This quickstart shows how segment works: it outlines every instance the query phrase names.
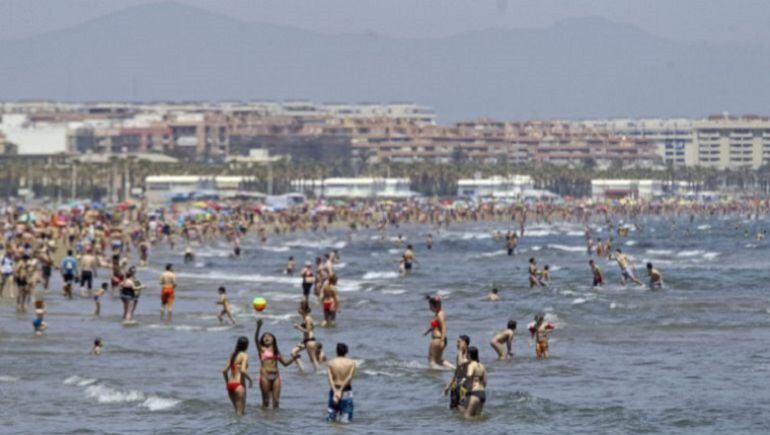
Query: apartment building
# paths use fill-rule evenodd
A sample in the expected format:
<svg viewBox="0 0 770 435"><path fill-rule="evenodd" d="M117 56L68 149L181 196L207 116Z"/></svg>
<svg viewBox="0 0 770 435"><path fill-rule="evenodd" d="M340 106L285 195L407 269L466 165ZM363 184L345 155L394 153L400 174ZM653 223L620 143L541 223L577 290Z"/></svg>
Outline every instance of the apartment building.
<svg viewBox="0 0 770 435"><path fill-rule="evenodd" d="M751 116L739 118L716 116L700 121L694 122L693 131L693 138L695 149L697 153L697 164L704 167L711 167L719 169L736 169L747 168L756 169L770 162L770 118Z"/></svg>

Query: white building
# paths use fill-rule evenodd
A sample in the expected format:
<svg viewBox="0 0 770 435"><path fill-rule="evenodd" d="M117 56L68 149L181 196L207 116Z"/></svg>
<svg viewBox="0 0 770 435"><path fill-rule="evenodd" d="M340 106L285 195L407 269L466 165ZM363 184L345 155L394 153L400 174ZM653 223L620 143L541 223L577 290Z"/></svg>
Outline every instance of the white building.
<svg viewBox="0 0 770 435"><path fill-rule="evenodd" d="M738 169L743 168L756 169L765 164L770 163L770 119L757 117L732 118L728 117L714 117L707 120L699 121L694 124L694 141L699 165L706 167L713 167L719 169Z"/></svg>
<svg viewBox="0 0 770 435"><path fill-rule="evenodd" d="M68 152L68 133L69 129L67 123L55 123L31 122L26 114L13 114L3 114L0 123L0 130L5 136L7 141L17 146L17 155L54 155Z"/></svg>
<svg viewBox="0 0 770 435"><path fill-rule="evenodd" d="M644 180L622 179L604 179L600 180L592 180L592 197L602 199L602 198L615 199L628 198L649 200L663 196L664 192L664 183L660 180Z"/></svg>
<svg viewBox="0 0 770 435"><path fill-rule="evenodd" d="M639 138L648 140L657 146L658 153L666 164L676 167L693 166L697 165L697 153L693 136L694 121L682 118L674 118L670 119L618 119L585 121L580 124L599 130L607 131L615 135L623 137Z"/></svg>
<svg viewBox="0 0 770 435"><path fill-rule="evenodd" d="M406 178L327 178L322 180L293 180L291 184L293 189L300 192L311 193L317 197L334 198L360 198L364 199L387 198L397 199L414 197L419 195L410 189L410 180Z"/></svg>
<svg viewBox="0 0 770 435"><path fill-rule="evenodd" d="M458 180L458 190L457 195L460 197L493 197L522 198L525 191L532 191L534 188L534 183L531 177L527 175L511 175L506 177L500 176L496 176L484 179L462 179Z"/></svg>

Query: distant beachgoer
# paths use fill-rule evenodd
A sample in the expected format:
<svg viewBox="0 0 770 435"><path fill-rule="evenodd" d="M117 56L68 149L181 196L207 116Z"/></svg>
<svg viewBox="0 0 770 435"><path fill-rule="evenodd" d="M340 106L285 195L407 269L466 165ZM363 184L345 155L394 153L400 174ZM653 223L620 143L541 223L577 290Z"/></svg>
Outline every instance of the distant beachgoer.
<svg viewBox="0 0 770 435"><path fill-rule="evenodd" d="M467 398L467 404L464 410L464 416L467 418L479 416L482 412L486 401L487 371L483 364L479 363L479 353L477 347L470 346L468 350L468 356L470 360L467 367L466 378L466 383L470 386Z"/></svg>
<svg viewBox="0 0 770 435"><path fill-rule="evenodd" d="M44 320L44 318L47 313L45 306L44 300L36 300L35 303L35 317L32 323L34 328L34 332L36 336L41 336L47 328L47 324Z"/></svg>
<svg viewBox="0 0 770 435"><path fill-rule="evenodd" d="M538 359L542 358L547 359L549 358L549 344L548 342L550 333L555 329L555 326L550 322L545 321L545 315L542 313L535 315L535 320L529 326L529 330L531 335L530 344L531 345L533 338L535 342L535 352Z"/></svg>
<svg viewBox="0 0 770 435"><path fill-rule="evenodd" d="M62 260L60 264L60 270L64 284L63 291L65 298L72 299L72 286L76 276L78 263L76 259L73 255L73 251L68 249L67 254Z"/></svg>
<svg viewBox="0 0 770 435"><path fill-rule="evenodd" d="M336 287L338 280L336 274L329 277L327 284L323 287L322 298L322 302L324 314L324 320L321 325L324 327L334 326L336 323L336 317L340 310L338 294Z"/></svg>
<svg viewBox="0 0 770 435"><path fill-rule="evenodd" d="M443 358L443 353L447 343L447 331L444 312L442 308L441 300L439 296L426 296L429 303L429 307L434 314L434 316L431 320L429 328L425 331L424 335L431 334L431 339L428 351L428 359L430 368L435 369L439 369L443 368L454 369L454 366Z"/></svg>
<svg viewBox="0 0 770 435"><path fill-rule="evenodd" d="M176 276L173 271L173 264L167 264L164 271L160 276L159 281L161 288L161 304L160 317L161 321L164 320L164 317L167 313L167 321L172 322L172 313L175 296L176 282Z"/></svg>
<svg viewBox="0 0 770 435"><path fill-rule="evenodd" d="M90 355L94 356L98 356L102 354L103 345L102 341L99 337L94 340L94 343L90 353Z"/></svg>
<svg viewBox="0 0 770 435"><path fill-rule="evenodd" d="M540 287L539 271L538 271L535 258L530 258L528 268L529 277L529 281L530 287Z"/></svg>
<svg viewBox="0 0 770 435"><path fill-rule="evenodd" d="M234 326L236 323L232 315L232 310L226 294L226 290L225 287L219 287L218 291L219 297L217 304L222 306L221 310L217 317L220 323L222 325L224 316L228 316L227 317Z"/></svg>
<svg viewBox="0 0 770 435"><path fill-rule="evenodd" d="M320 344L316 339L314 333L314 322L311 316L311 308L308 302L304 300L300 302L297 312L302 318L302 323L294 324L294 328L302 332L303 336L302 340L292 351L292 356L298 355L301 351L305 350L311 363L316 371L318 371L321 360L319 352ZM304 370L299 359L295 362L301 370Z"/></svg>
<svg viewBox="0 0 770 435"><path fill-rule="evenodd" d="M516 329L517 324L515 320L509 320L506 329L496 334L492 339L490 343L492 347L498 355L499 360L509 359L513 357L513 350L512 348L515 337Z"/></svg>
<svg viewBox="0 0 770 435"><path fill-rule="evenodd" d="M101 306L101 299L105 293L108 289L108 283L103 282L100 288L95 291L93 296L95 307L94 316L100 316Z"/></svg>
<svg viewBox="0 0 770 435"><path fill-rule="evenodd" d="M287 264L285 270L285 274L289 276L293 276L295 268L295 260L293 256L290 256L287 262Z"/></svg>
<svg viewBox="0 0 770 435"><path fill-rule="evenodd" d="M611 255L610 259L614 259L617 263L621 271L621 284L625 286L627 280L631 280L641 286L643 283L635 276L634 271L633 265L628 257L624 254L623 254L621 249L617 247L615 254Z"/></svg>
<svg viewBox="0 0 770 435"><path fill-rule="evenodd" d="M593 277L593 287L599 287L603 285L604 281L603 273L599 266L598 266L592 258L589 263Z"/></svg>
<svg viewBox="0 0 770 435"><path fill-rule="evenodd" d="M467 371L467 365L470 361L467 354L468 348L470 344L470 338L466 335L460 335L456 343L457 348L456 365L453 376L449 383L445 388L444 393L445 395L449 394L450 398L449 409L455 409L466 404L465 400L468 389L464 382L465 375Z"/></svg>
<svg viewBox="0 0 770 435"><path fill-rule="evenodd" d="M338 343L336 350L337 357L328 362L327 375L330 389L328 397L328 409L327 421L345 423L352 422L353 418L354 408L352 382L356 372L356 363L348 357L348 346L343 343Z"/></svg>
<svg viewBox="0 0 770 435"><path fill-rule="evenodd" d="M310 293L315 283L315 280L311 262L307 261L302 268L300 273L302 280L302 289L304 298L307 302Z"/></svg>
<svg viewBox="0 0 770 435"><path fill-rule="evenodd" d="M497 288L493 288L489 294L483 299L486 301L490 301L495 302L500 301L500 298L498 292L499 292Z"/></svg>
<svg viewBox="0 0 770 435"><path fill-rule="evenodd" d="M646 266L647 271L649 278L649 285L651 289L657 289L662 288L663 284L663 278L661 273L655 268L654 268L652 263L648 262Z"/></svg>

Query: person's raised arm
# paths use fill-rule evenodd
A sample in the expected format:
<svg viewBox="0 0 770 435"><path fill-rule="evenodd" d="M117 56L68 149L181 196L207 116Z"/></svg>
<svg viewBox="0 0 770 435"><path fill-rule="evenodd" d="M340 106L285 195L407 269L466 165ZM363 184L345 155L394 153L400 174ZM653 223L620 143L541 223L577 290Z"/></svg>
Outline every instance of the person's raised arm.
<svg viewBox="0 0 770 435"><path fill-rule="evenodd" d="M257 349L258 355L262 354L260 348L259 343L259 337L261 328L263 323L262 319L257 319L256 324L256 328L254 336L254 342Z"/></svg>

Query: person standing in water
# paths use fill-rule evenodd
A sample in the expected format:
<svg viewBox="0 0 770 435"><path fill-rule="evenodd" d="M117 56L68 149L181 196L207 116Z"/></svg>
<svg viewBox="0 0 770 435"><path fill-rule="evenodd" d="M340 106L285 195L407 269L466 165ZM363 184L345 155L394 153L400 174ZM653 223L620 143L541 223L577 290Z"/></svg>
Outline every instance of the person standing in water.
<svg viewBox="0 0 770 435"><path fill-rule="evenodd" d="M604 280L603 274L600 268L592 258L589 263L593 277L593 287L599 287L603 286Z"/></svg>
<svg viewBox="0 0 770 435"><path fill-rule="evenodd" d="M336 288L338 280L336 275L331 275L323 288L322 295L322 302L324 313L324 320L322 324L323 327L336 326L336 317L340 309L338 294Z"/></svg>
<svg viewBox="0 0 770 435"><path fill-rule="evenodd" d="M96 273L98 261L89 248L80 259L80 267L81 271L80 276L80 292L82 296L86 294L85 292L86 288L90 294L93 288L93 279Z"/></svg>
<svg viewBox="0 0 770 435"><path fill-rule="evenodd" d="M237 415L244 415L246 400L246 386L245 381L248 380L250 389L254 384L248 373L248 356L247 352L249 341L247 337L241 335L238 339L234 350L228 359L228 361L222 373L224 378L228 395Z"/></svg>
<svg viewBox="0 0 770 435"><path fill-rule="evenodd" d="M306 351L310 361L313 366L315 371L318 371L320 364L320 345L317 341L314 334L314 322L310 314L312 310L308 302L303 300L299 303L298 313L302 318L302 323L298 324L294 324L294 328L303 333L302 342L295 347L292 351L292 357L297 356L302 350ZM298 359L296 362L300 370L304 370Z"/></svg>
<svg viewBox="0 0 770 435"><path fill-rule="evenodd" d="M509 320L506 329L496 334L492 339L490 343L492 347L496 352L498 356L498 360L511 359L513 356L513 343L517 326L517 322L513 320Z"/></svg>
<svg viewBox="0 0 770 435"><path fill-rule="evenodd" d="M440 297L427 295L426 298L429 303L429 307L434 314L429 327L423 335L431 334L431 338L428 355L429 365L431 369L440 369L445 368L454 370L454 366L443 358L443 353L447 343L447 331L444 311L443 311Z"/></svg>
<svg viewBox="0 0 770 435"><path fill-rule="evenodd" d="M328 397L327 416L327 422L338 422L345 423L352 422L353 418L354 407L352 387L352 381L356 372L356 365L354 361L347 356L348 352L348 346L343 343L338 343L336 350L337 357L328 362L327 375L330 389Z"/></svg>
<svg viewBox="0 0 770 435"><path fill-rule="evenodd" d="M310 293L315 283L315 278L314 276L311 262L307 261L302 268L300 273L302 280L302 286L303 296L305 301L308 301Z"/></svg>
<svg viewBox="0 0 770 435"><path fill-rule="evenodd" d="M260 338L260 331L263 323L262 319L258 319L254 339L257 344L257 350L261 365L259 381L262 396L263 408L269 408L271 401L274 409L280 408L279 406L282 383L278 367L279 361L284 367L288 366L299 358L299 355L295 355L289 360L285 359L280 353L275 336L269 332L265 332Z"/></svg>
<svg viewBox="0 0 770 435"><path fill-rule="evenodd" d="M66 256L61 260L60 269L64 284L63 293L66 299L72 299L72 287L77 271L77 261L73 255L73 250L68 250Z"/></svg>
<svg viewBox="0 0 770 435"><path fill-rule="evenodd" d="M468 348L470 344L470 338L466 335L460 335L457 341L457 346L456 367L452 378L444 390L444 395L450 394L450 403L449 408L453 410L465 405L465 400L467 393L467 387L464 383L465 375L467 371L467 365L470 361L467 354Z"/></svg>
<svg viewBox="0 0 770 435"><path fill-rule="evenodd" d="M649 287L652 289L658 289L662 288L663 284L663 278L661 273L655 268L654 268L652 263L648 262L646 266L647 271L649 278Z"/></svg>
<svg viewBox="0 0 770 435"><path fill-rule="evenodd" d="M621 271L621 284L625 287L627 280L630 280L641 286L644 284L635 276L633 269L633 265L628 257L624 254L623 254L621 249L617 247L615 254L610 256L610 259L614 259L617 263Z"/></svg>
<svg viewBox="0 0 770 435"><path fill-rule="evenodd" d="M159 281L161 288L161 303L160 318L162 322L166 313L167 313L167 322L172 322L172 310L175 297L176 281L176 277L173 271L173 265L169 263L166 265L165 270L160 276Z"/></svg>
<svg viewBox="0 0 770 435"><path fill-rule="evenodd" d="M103 282L100 288L95 291L93 297L95 305L95 310L93 315L97 317L100 316L101 306L101 299L108 289L108 283Z"/></svg>
<svg viewBox="0 0 770 435"><path fill-rule="evenodd" d="M413 250L413 245L409 244L403 254L404 268L405 274L409 274L411 272L414 263L417 263Z"/></svg>
<svg viewBox="0 0 770 435"><path fill-rule="evenodd" d="M529 282L530 288L535 287L540 287L540 280L535 258L534 257L529 259L528 271L529 277Z"/></svg>
<svg viewBox="0 0 770 435"><path fill-rule="evenodd" d="M221 286L218 290L219 298L217 304L222 306L222 310L217 316L220 323L222 325L224 316L228 316L227 317L233 325L237 325L232 315L232 312L230 304L228 300L225 287Z"/></svg>
<svg viewBox="0 0 770 435"><path fill-rule="evenodd" d="M293 276L294 275L295 265L295 260L293 256L289 256L285 270L285 274L289 276Z"/></svg>
<svg viewBox="0 0 770 435"><path fill-rule="evenodd" d="M556 327L550 322L546 322L544 313L540 313L535 316L534 322L529 325L529 330L531 335L530 344L531 345L533 339L535 342L535 352L538 359L549 359L549 345L548 341L550 333Z"/></svg>
<svg viewBox="0 0 770 435"><path fill-rule="evenodd" d="M467 397L467 404L464 410L464 415L466 418L477 417L482 413L486 400L487 371L484 365L479 362L479 354L478 350L475 346L471 346L468 350L469 363L468 363L465 382L471 387Z"/></svg>
<svg viewBox="0 0 770 435"><path fill-rule="evenodd" d="M35 300L35 318L33 321L34 332L36 336L42 336L43 332L47 329L47 324L44 320L44 317L47 313L45 306L44 300Z"/></svg>

